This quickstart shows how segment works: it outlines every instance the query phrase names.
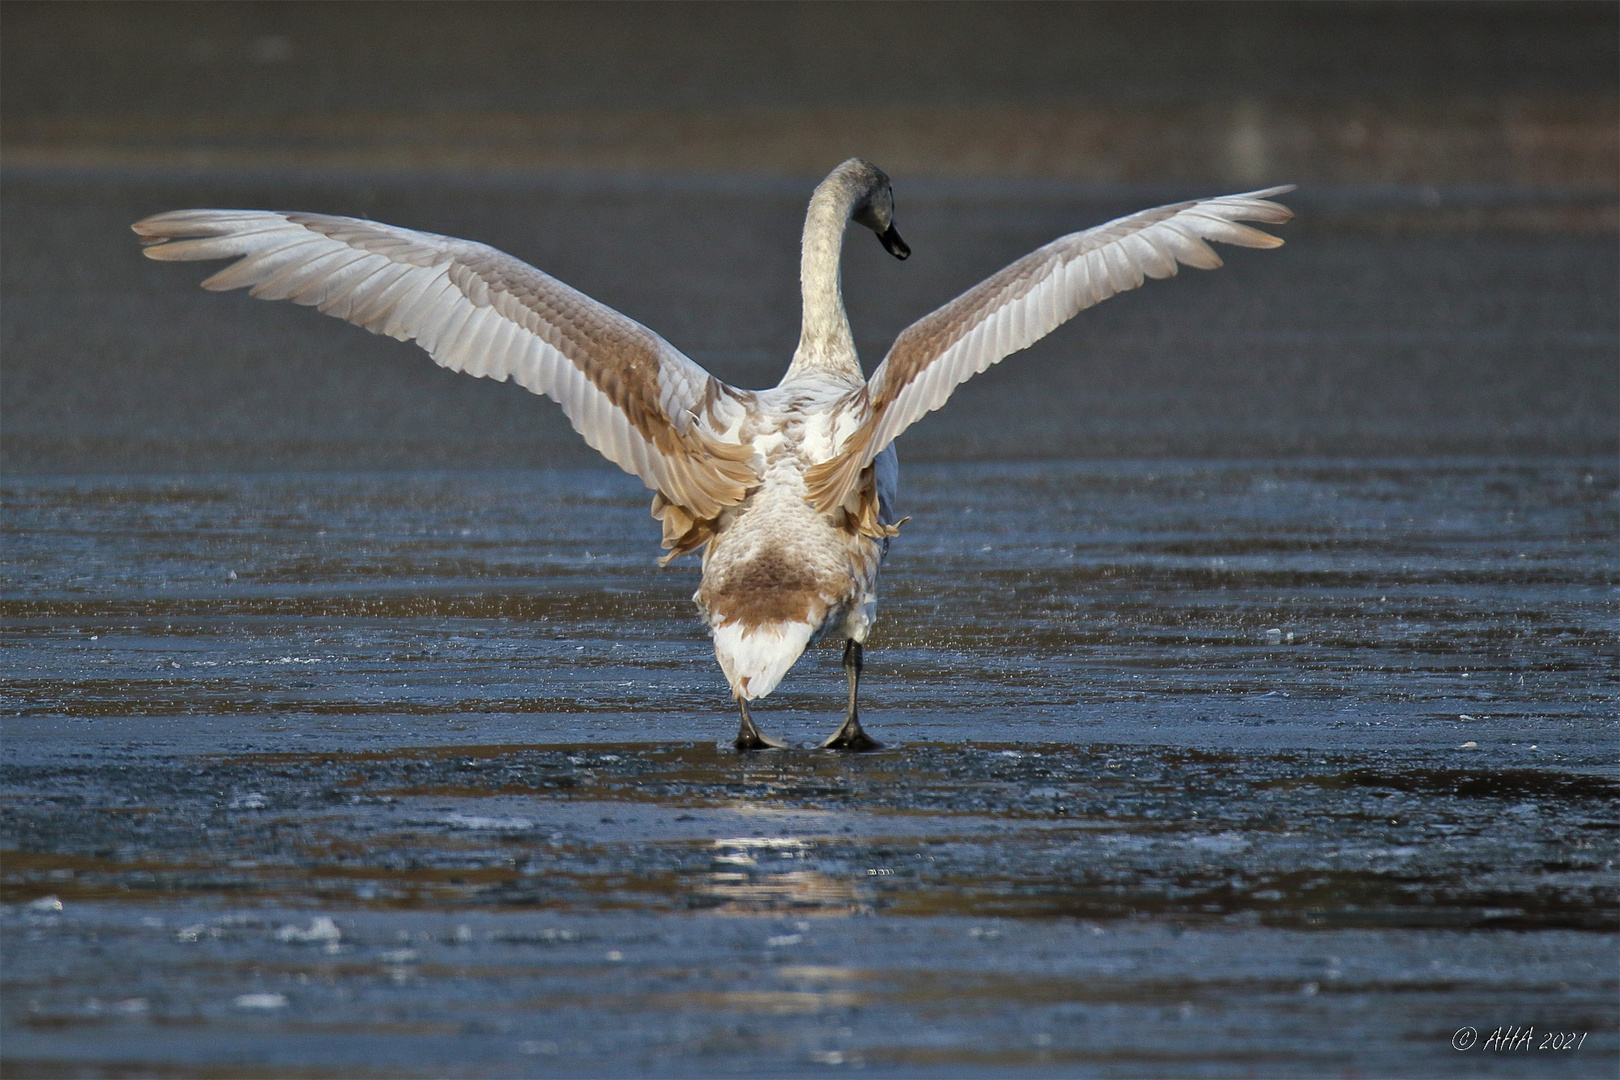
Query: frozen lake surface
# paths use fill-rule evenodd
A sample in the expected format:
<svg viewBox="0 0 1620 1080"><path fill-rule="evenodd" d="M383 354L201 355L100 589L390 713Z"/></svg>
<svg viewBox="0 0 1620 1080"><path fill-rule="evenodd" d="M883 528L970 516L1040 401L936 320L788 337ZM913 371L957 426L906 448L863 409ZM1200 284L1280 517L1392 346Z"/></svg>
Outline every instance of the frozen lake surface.
<svg viewBox="0 0 1620 1080"><path fill-rule="evenodd" d="M868 649L862 718L885 749L856 757L802 748L740 757L727 748L736 720L693 605L695 559L659 571L646 495L635 481L605 470L10 477L4 484L6 550L0 1029L8 1074L595 1075L1049 1074L1054 1075L1603 1075L1614 1067L1616 1034L1616 468L1608 459L1491 459L902 465L904 528L884 572L882 617ZM755 714L766 730L807 746L837 726L844 692L836 648L813 650ZM1501 1026L1535 1027L1535 1048L1508 1053L1483 1047ZM1587 1033L1578 1051L1538 1047L1556 1032Z"/></svg>

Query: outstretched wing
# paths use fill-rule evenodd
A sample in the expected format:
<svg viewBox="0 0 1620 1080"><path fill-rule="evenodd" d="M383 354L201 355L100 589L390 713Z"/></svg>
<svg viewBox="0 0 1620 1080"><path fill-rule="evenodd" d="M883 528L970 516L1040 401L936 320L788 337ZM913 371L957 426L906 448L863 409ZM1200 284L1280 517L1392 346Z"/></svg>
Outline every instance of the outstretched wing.
<svg viewBox="0 0 1620 1080"><path fill-rule="evenodd" d="M227 210L185 210L151 216L133 226L153 260L238 259L201 284L216 291L247 287L256 298L291 300L395 339L414 340L443 367L501 381L508 379L559 403L575 428L593 448L699 520L742 501L755 481L751 450L736 439L748 394L721 383L651 330L529 265L486 245L350 218L303 213Z"/></svg>
<svg viewBox="0 0 1620 1080"><path fill-rule="evenodd" d="M1206 240L1259 248L1280 247L1282 240L1237 222L1284 223L1293 213L1268 198L1292 190L1292 185L1147 210L1060 238L1027 255L902 331L864 389L866 416L835 457L806 473L811 502L823 511L841 504L863 469L910 424L944 404L956 386L1043 337L1087 307L1141 285L1145 279L1173 277L1181 263L1207 270L1222 264Z"/></svg>

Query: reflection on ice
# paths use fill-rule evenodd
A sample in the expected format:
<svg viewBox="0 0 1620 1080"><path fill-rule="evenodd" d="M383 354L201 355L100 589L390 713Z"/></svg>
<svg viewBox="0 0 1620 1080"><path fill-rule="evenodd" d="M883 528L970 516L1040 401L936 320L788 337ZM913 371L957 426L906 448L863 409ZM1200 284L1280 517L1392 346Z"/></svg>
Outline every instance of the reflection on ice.
<svg viewBox="0 0 1620 1080"><path fill-rule="evenodd" d="M711 864L724 869L710 870L698 894L709 901L703 905L723 914L742 915L789 911L800 914L831 915L856 913L870 909L849 877L832 875L796 864L810 856L813 846L803 839L783 837L745 837L714 840ZM787 939L794 935L781 935L772 939L778 946L797 943Z"/></svg>

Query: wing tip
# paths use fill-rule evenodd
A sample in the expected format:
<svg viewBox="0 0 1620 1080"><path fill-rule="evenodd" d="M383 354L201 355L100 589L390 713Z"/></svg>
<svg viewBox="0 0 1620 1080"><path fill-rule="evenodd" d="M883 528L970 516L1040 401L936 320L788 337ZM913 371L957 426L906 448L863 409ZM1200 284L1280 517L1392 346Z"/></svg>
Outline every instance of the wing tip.
<svg viewBox="0 0 1620 1080"><path fill-rule="evenodd" d="M1268 225L1282 225L1294 219L1295 212L1286 205L1271 200L1275 196L1286 194L1297 189L1297 185L1287 184L1254 191L1222 196L1205 201L1204 205L1215 204L1230 212L1234 210L1242 211L1242 217L1234 214L1230 220L1237 221L1254 221Z"/></svg>
<svg viewBox="0 0 1620 1080"><path fill-rule="evenodd" d="M174 238L176 234L170 229L169 214L159 214L146 217L130 225L130 229L135 233L143 247L149 249L154 246L163 244ZM151 253L148 249L147 254L152 258Z"/></svg>
<svg viewBox="0 0 1620 1080"><path fill-rule="evenodd" d="M132 224L130 229L143 239L155 242L173 239L222 236L237 231L244 222L286 221L286 215L272 211L204 209L188 209L162 212L150 215Z"/></svg>

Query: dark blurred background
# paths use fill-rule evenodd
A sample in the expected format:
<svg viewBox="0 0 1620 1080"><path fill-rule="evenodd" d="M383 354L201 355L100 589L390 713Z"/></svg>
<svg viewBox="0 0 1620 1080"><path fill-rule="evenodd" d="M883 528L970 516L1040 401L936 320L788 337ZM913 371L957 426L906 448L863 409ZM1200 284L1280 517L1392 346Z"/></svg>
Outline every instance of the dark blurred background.
<svg viewBox="0 0 1620 1080"><path fill-rule="evenodd" d="M1153 203L1293 181L1298 213L1279 252L1235 252L1216 274L1189 273L1112 301L975 382L900 443L905 458L1303 454L1584 454L1613 452L1620 419L1617 241L1620 8L1613 4L73 4L9 2L0 7L0 269L3 279L0 451L7 471L535 464L591 460L556 409L519 390L438 371L414 350L290 307L198 292L205 268L146 263L126 226L147 213L192 205L236 205L350 213L494 243L622 309L734 383L773 385L797 340L797 227L810 186L841 158L860 153L890 171L913 260L901 266L852 234L845 289L868 368L906 323L1051 237Z"/></svg>

